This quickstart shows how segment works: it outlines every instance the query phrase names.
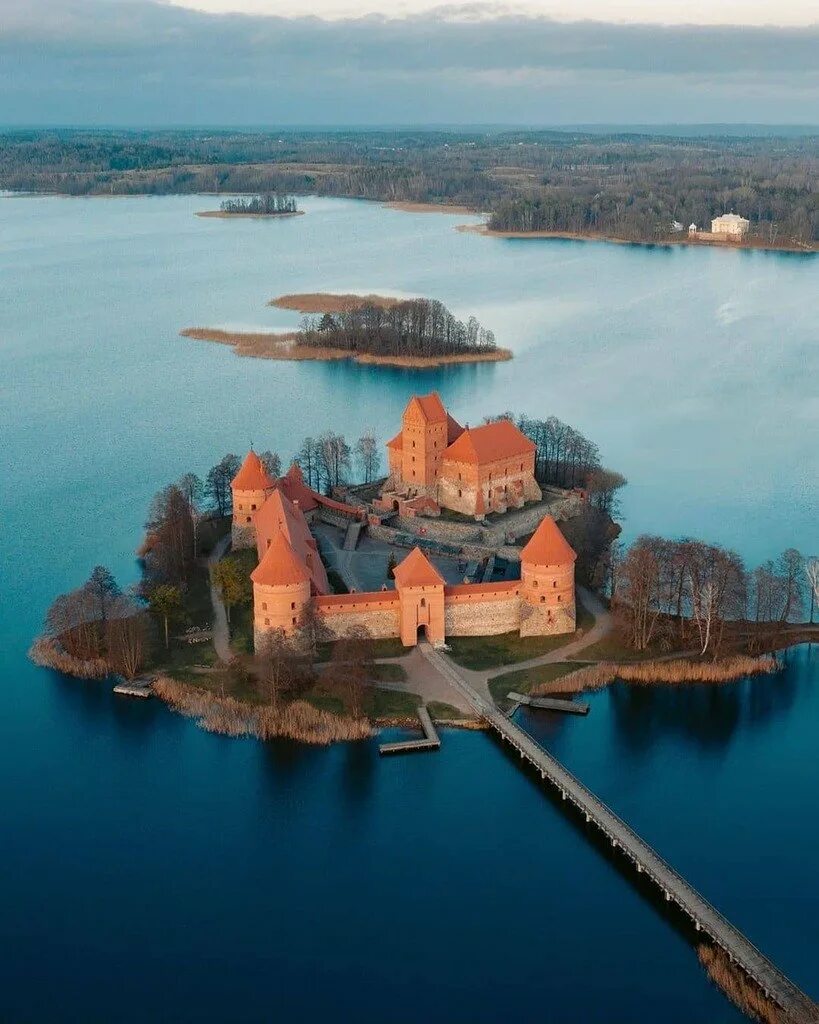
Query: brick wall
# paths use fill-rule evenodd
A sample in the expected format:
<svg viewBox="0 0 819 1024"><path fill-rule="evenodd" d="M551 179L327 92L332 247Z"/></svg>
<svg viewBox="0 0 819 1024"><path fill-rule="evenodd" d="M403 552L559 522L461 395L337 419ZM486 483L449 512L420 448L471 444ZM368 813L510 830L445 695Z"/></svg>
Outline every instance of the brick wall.
<svg viewBox="0 0 819 1024"><path fill-rule="evenodd" d="M447 597L445 605L445 631L448 636L490 635L517 631L520 625L520 599L512 592L508 595L495 598L483 594L478 600L464 597Z"/></svg>

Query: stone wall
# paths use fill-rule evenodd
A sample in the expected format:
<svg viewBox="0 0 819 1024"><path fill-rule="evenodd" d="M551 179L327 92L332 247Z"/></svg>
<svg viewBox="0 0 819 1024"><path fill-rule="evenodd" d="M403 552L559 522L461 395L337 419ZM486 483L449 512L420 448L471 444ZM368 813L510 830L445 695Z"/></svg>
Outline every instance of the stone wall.
<svg viewBox="0 0 819 1024"><path fill-rule="evenodd" d="M426 517L405 517L397 516L392 523L399 529L405 532L455 543L476 542L481 543L483 530L478 523L458 523L435 518L434 520Z"/></svg>
<svg viewBox="0 0 819 1024"><path fill-rule="evenodd" d="M394 607L376 610L354 610L334 611L330 614L324 614L320 608L316 609L321 636L329 640L341 638L352 627L365 627L374 638L399 637L399 614L397 601Z"/></svg>
<svg viewBox="0 0 819 1024"><path fill-rule="evenodd" d="M542 607L538 605L532 605L523 602L521 608L520 636L555 635L573 633L576 628L576 609L574 603L558 607Z"/></svg>
<svg viewBox="0 0 819 1024"><path fill-rule="evenodd" d="M469 600L447 599L445 606L445 631L447 636L493 635L517 631L520 625L520 599L515 596L493 600Z"/></svg>

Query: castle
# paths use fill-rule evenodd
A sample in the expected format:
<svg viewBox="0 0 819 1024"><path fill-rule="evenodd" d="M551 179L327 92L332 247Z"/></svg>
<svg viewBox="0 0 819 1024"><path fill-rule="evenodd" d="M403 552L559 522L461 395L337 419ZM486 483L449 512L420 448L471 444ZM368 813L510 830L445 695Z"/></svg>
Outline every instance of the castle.
<svg viewBox="0 0 819 1024"><path fill-rule="evenodd" d="M309 524L325 515L350 521L367 519L367 511L326 497L308 487L296 463L282 477L271 479L257 454L251 450L233 481L233 544L235 548L256 546L259 562L252 574L255 646L274 630L296 637L309 622L327 639L339 638L353 627L365 627L373 637L397 637L409 648L423 635L433 644L443 644L447 636L486 635L518 631L521 636L569 633L575 630L574 552L551 517L546 514L521 553L521 579L450 585L418 546L394 568L395 589L334 595ZM534 448L513 424L503 421L469 430L460 427L447 413L437 395L411 398L404 415L401 433L387 445L391 472L380 504L425 501L481 515L481 505L498 511L541 495L534 478Z"/></svg>
<svg viewBox="0 0 819 1024"><path fill-rule="evenodd" d="M381 501L401 511L406 507L428 511L434 505L479 518L490 512L504 513L510 508L521 507L525 501L540 500L543 495L534 478L535 446L510 420L502 419L474 428L464 428L447 412L439 396L434 392L426 396L413 396L403 414L401 431L387 443L389 477Z"/></svg>

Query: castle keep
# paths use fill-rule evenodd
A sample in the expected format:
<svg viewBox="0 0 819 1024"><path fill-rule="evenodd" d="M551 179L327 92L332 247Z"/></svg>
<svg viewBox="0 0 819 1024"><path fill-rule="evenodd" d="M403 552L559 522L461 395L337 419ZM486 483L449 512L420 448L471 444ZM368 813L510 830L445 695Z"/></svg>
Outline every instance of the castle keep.
<svg viewBox="0 0 819 1024"><path fill-rule="evenodd" d="M308 488L296 463L281 478L270 478L257 454L251 450L233 481L233 547L257 547L258 565L252 573L255 645L275 629L295 637L309 622L327 639L342 637L350 628L364 626L373 637L399 637L405 646L413 646L422 635L434 644L443 644L447 636L486 635L518 631L521 636L568 633L575 630L574 552L552 518L546 514L521 553L521 579L449 585L423 551L417 546L395 567L395 589L333 595L310 525L316 516L345 517L346 521L365 520L367 510L330 499ZM372 508L420 500L478 515L487 507L500 511L541 495L534 478L534 447L511 422L502 421L470 430L462 428L446 412L437 395L412 398L404 414L401 433L389 443L390 476L383 496Z"/></svg>
<svg viewBox="0 0 819 1024"><path fill-rule="evenodd" d="M396 509L408 502L424 507L432 504L479 518L492 511L501 513L543 496L534 476L535 446L512 422L503 419L474 428L463 428L447 411L436 392L425 396L413 396L403 414L401 431L387 443L389 476L382 500L392 501Z"/></svg>

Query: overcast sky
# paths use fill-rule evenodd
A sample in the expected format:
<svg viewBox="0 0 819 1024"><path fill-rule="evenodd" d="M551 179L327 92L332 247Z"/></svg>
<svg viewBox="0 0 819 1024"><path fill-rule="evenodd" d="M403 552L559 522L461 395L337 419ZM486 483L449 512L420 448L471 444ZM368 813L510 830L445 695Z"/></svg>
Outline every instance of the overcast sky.
<svg viewBox="0 0 819 1024"><path fill-rule="evenodd" d="M522 124L718 122L819 123L819 25L809 25L811 10L802 0L759 3L755 0L634 1L626 6L595 0L529 0L513 5L456 3L430 10L423 0L406 0L403 9L379 0L355 5L355 17L343 0L187 0L173 5L146 0L0 0L0 124L236 125L501 123ZM776 16L777 26L758 24ZM681 24L696 16L703 24Z"/></svg>

